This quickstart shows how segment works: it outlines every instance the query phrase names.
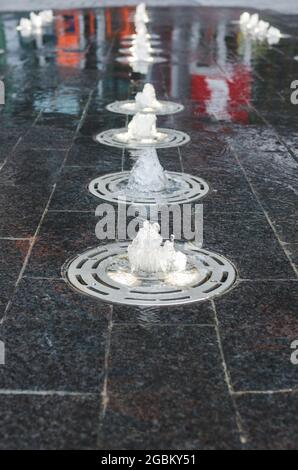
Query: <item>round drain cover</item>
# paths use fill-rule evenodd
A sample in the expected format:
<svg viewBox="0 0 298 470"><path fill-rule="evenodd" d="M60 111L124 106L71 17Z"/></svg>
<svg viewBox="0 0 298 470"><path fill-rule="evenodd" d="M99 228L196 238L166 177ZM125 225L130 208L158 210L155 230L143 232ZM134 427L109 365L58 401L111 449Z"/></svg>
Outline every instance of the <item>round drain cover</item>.
<svg viewBox="0 0 298 470"><path fill-rule="evenodd" d="M165 306L185 304L206 300L222 294L228 290L234 283L236 279L236 271L232 263L221 255L198 248L188 243L176 243L180 251L184 252L188 257L187 270L182 273L173 273L159 277L143 278L130 272L127 254L127 249L129 242L105 244L88 250L66 263L62 270L64 278L76 290L106 302L121 304L144 306Z"/></svg>
<svg viewBox="0 0 298 470"><path fill-rule="evenodd" d="M118 57L117 56L116 61L123 64L156 64L163 63L167 61L167 59L163 57L159 57L153 56L155 57L150 57L150 60L137 60L132 56L121 56L123 57Z"/></svg>
<svg viewBox="0 0 298 470"><path fill-rule="evenodd" d="M167 190L154 193L145 193L129 191L126 186L131 172L120 172L101 176L91 181L89 185L89 189L90 193L99 198L114 203L121 203L139 205L148 205L146 206L161 204L181 204L193 201L205 197L209 190L209 186L203 179L183 173L173 172L166 172L169 183Z"/></svg>
<svg viewBox="0 0 298 470"><path fill-rule="evenodd" d="M110 146L121 148L126 148L137 149L150 147L157 148L166 148L180 146L184 145L190 141L190 137L186 133L179 131L165 128L157 129L157 132L163 135L163 137L159 139L148 139L146 142L145 140L141 142L136 140L126 141L122 138L127 132L127 128L120 128L118 129L112 129L104 131L100 133L95 136L95 140L100 143Z"/></svg>
<svg viewBox="0 0 298 470"><path fill-rule="evenodd" d="M133 115L139 112L143 114L168 115L177 113L183 110L184 106L178 103L173 102L169 101L158 101L163 105L159 108L153 109L155 108L148 108L138 109L134 100L129 100L125 101L118 101L111 103L106 106L106 109L112 112L116 113L129 115Z"/></svg>

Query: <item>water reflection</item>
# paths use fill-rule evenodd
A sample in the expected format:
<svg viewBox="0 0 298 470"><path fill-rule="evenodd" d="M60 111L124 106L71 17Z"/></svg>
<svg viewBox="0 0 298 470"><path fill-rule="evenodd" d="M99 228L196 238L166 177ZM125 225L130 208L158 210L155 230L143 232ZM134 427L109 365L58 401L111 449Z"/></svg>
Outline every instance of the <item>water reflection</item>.
<svg viewBox="0 0 298 470"><path fill-rule="evenodd" d="M124 37L134 34L133 7L101 8L94 10L76 10L56 12L54 22L39 37L23 38L15 31L21 15L2 14L0 24L0 51L4 50L6 54L0 54L0 73L7 78L8 102L16 97L9 92L21 89L24 82L32 84L22 98L22 106L26 104L35 110L45 109L60 112L78 114L81 108L80 94L84 82L83 78L95 71L109 70L98 84L97 102L100 110L104 99L126 99L133 79L138 78L141 84L145 80L162 83L160 94L183 100L191 100L193 104L193 113L196 118L209 118L242 123L250 122L249 103L267 99L272 91L286 86L287 75L294 77L294 58L297 54L297 47L291 38L283 39L279 45L271 48L266 44L255 44L247 35L243 35L238 26L233 21L239 19L239 10L226 10L201 8L185 11L173 8L166 19L156 8L151 11L153 20L149 31L160 36L161 46L168 56L168 62L161 64L133 63L129 64L117 64L115 60ZM66 70L81 74L81 86L73 90L60 86L59 90L51 91L51 87L47 88L43 78L37 79L42 68L62 84L68 75ZM288 60L284 51L290 47L292 60Z"/></svg>

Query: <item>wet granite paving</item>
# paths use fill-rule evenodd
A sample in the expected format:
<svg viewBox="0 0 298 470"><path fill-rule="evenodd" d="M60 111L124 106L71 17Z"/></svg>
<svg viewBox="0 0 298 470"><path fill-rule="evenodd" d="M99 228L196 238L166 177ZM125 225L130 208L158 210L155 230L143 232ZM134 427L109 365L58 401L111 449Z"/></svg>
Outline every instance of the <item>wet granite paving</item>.
<svg viewBox="0 0 298 470"><path fill-rule="evenodd" d="M5 343L5 365L0 365L0 449L295 449L298 441L298 367L290 363L292 341L298 339L297 227L298 155L297 107L290 102L290 83L298 77L298 40L297 33L298 17L267 13L262 16L290 36L273 46L247 44L235 23L241 9L185 8L150 8L151 30L160 34L167 63L152 66L144 76L116 62L120 38L132 32L129 7L56 12L55 22L44 34L42 43L19 37L15 31L20 14L1 14L0 23L0 74L6 85L6 102L0 113L0 237L1 259L0 282L0 339ZM126 118L105 111L106 103L134 96L146 80L154 84L160 97L182 101L186 109L178 115L161 117L158 124L190 133L191 143L180 149L160 150L161 163L169 170L189 172L207 179L212 190L204 202L204 247L227 256L236 265L239 277L234 288L216 300L175 308L136 308L108 305L83 296L69 288L61 278L61 266L70 257L99 242L95 236L95 209L99 201L88 194L87 183L95 176L131 168L132 160L122 149L103 147L93 140L94 132L125 125ZM212 81L217 83L220 94L212 94Z"/></svg>

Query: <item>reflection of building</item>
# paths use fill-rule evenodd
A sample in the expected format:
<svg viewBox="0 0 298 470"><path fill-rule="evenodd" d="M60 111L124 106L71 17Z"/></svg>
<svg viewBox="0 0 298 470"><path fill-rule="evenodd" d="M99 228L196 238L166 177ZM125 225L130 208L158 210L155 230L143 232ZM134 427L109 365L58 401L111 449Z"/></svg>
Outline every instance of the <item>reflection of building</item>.
<svg viewBox="0 0 298 470"><path fill-rule="evenodd" d="M227 34L227 25L231 19L217 14L216 9L203 9L199 20L195 19L187 30L180 22L180 18L176 17L171 37L171 66L166 81L168 85L168 95L178 99L188 97L197 104L194 110L195 114L203 116L212 115L218 119L235 121L244 123L248 121L248 114L246 110L246 106L251 97L251 76L250 67L251 51L248 44L244 44L241 58L233 63L228 60L230 53L237 53L238 44Z"/></svg>
<svg viewBox="0 0 298 470"><path fill-rule="evenodd" d="M198 103L194 113L200 115L212 115L220 120L228 120L245 123L248 121L248 114L245 107L250 98L250 82L251 78L250 73L244 65L236 65L232 68L230 77L228 78L223 75L217 67L197 67L197 69L192 69L191 78L191 99Z"/></svg>
<svg viewBox="0 0 298 470"><path fill-rule="evenodd" d="M121 7L116 9L107 8L105 9L106 29L106 35L107 39L111 39L112 37L116 35L120 37L124 37L131 34L135 33L133 19L133 13L136 9L132 7Z"/></svg>
<svg viewBox="0 0 298 470"><path fill-rule="evenodd" d="M84 60L84 19L81 12L74 11L65 13L61 12L55 19L55 25L57 53L57 64L67 67L79 67L83 66Z"/></svg>
<svg viewBox="0 0 298 470"><path fill-rule="evenodd" d="M220 120L227 120L245 123L248 121L248 114L245 107L250 98L251 90L251 75L249 67L243 64L228 64L228 48L225 40L226 36L226 23L222 20L215 23L210 31L211 24L205 32L206 36L202 40L209 45L213 40L217 57L205 57L205 63L193 62L190 67L191 79L191 99L199 103L194 112L201 115L211 115ZM213 50L213 47L208 47L209 52Z"/></svg>

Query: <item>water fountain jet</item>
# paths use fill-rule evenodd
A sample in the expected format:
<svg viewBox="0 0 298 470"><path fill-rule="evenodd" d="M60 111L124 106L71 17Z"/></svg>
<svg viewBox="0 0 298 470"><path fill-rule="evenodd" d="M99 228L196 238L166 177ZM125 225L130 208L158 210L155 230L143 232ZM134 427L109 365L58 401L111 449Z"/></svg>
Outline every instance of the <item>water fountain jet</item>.
<svg viewBox="0 0 298 470"><path fill-rule="evenodd" d="M209 188L208 184L201 178L183 173L165 171L159 161L156 149L148 147L147 148L130 151L132 157L136 160L131 171L120 172L106 175L96 178L90 182L89 187L90 193L97 197L113 203L118 203L149 206L179 203L180 204L200 199L207 195Z"/></svg>
<svg viewBox="0 0 298 470"><path fill-rule="evenodd" d="M163 148L174 147L186 144L190 139L188 135L183 132L171 129L161 128L163 129L156 128L156 115L147 113L147 114L137 112L129 123L127 128L112 129L102 132L94 137L97 142L111 146L123 148L130 148L134 149L148 147Z"/></svg>
<svg viewBox="0 0 298 470"><path fill-rule="evenodd" d="M206 300L221 294L228 290L234 283L236 279L236 272L234 267L225 257L203 249L190 243L174 242L173 238L164 242L159 232L159 226L146 220L132 242L120 242L103 245L90 249L66 263L62 270L63 277L75 289L83 293L107 302L130 305L147 306L166 306L184 304Z"/></svg>
<svg viewBox="0 0 298 470"><path fill-rule="evenodd" d="M146 82L142 91L137 93L134 100L118 101L111 103L107 105L107 109L112 112L123 114L128 114L132 115L140 112L144 114L151 113L158 115L174 114L183 110L184 109L183 105L174 102L157 100L154 86Z"/></svg>

